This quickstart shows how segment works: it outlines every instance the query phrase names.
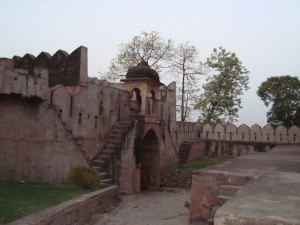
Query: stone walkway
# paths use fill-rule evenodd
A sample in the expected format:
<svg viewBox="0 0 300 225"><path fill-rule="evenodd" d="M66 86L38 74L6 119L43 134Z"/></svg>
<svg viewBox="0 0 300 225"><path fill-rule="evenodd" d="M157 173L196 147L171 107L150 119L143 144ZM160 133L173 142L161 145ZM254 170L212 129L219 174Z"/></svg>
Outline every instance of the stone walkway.
<svg viewBox="0 0 300 225"><path fill-rule="evenodd" d="M182 190L176 189L176 190L157 192L145 192L139 195L127 195L123 196L120 205L111 212L110 213L101 215L101 220L95 225L165 225L188 225L189 211L185 206L186 201L189 201L190 194L189 190Z"/></svg>

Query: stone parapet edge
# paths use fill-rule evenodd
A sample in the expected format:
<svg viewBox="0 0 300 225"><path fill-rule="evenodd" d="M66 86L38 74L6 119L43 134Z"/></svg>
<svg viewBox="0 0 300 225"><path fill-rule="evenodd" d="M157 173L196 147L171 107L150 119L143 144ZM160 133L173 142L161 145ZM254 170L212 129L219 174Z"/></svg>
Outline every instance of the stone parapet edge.
<svg viewBox="0 0 300 225"><path fill-rule="evenodd" d="M46 225L54 225L58 224L71 225L75 224L78 225L83 225L87 223L87 222L93 214L107 212L113 208L120 200L120 193L118 185L114 185L109 187L83 195L75 199L69 200L57 205L43 210L39 212L16 220L6 225Z"/></svg>

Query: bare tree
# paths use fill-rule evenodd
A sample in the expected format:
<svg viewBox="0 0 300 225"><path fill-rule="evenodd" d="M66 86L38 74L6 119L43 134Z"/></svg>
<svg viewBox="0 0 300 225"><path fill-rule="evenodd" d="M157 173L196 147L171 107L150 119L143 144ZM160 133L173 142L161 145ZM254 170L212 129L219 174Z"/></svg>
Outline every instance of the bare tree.
<svg viewBox="0 0 300 225"><path fill-rule="evenodd" d="M124 44L120 44L118 52L115 58L113 58L111 64L106 73L100 76L110 81L116 81L120 79L120 77L125 75L127 71L130 67L135 66L143 60L152 68L159 72L161 71L161 69L166 67L165 63L169 60L173 47L173 43L171 39L165 40L161 38L158 32L153 31L149 33L142 31L141 35L133 37L133 39L128 43Z"/></svg>
<svg viewBox="0 0 300 225"><path fill-rule="evenodd" d="M186 43L182 43L177 46L173 51L172 57L170 59L170 71L178 75L181 79L181 83L179 89L178 87L179 94L177 98L181 102L178 106L178 112L180 113L180 117L181 121L185 121L189 117L191 112L193 109L193 103L194 97L196 93L199 89L197 88L195 75L199 75L204 74L203 67L201 63L198 59L198 51L196 47L191 45L187 42Z"/></svg>

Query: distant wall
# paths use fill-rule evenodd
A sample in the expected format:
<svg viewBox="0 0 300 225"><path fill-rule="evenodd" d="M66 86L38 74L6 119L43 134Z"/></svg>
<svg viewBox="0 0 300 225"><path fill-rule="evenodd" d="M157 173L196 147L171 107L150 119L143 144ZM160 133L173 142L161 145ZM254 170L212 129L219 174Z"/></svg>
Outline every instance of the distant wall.
<svg viewBox="0 0 300 225"><path fill-rule="evenodd" d="M214 126L210 124L206 124L198 127L199 136L204 139L226 140L237 141L267 142L290 143L300 143L300 127L294 126L287 128L283 126L273 127L270 125L266 125L262 127L256 124L250 127L244 124L237 126L230 124L226 125L218 124Z"/></svg>

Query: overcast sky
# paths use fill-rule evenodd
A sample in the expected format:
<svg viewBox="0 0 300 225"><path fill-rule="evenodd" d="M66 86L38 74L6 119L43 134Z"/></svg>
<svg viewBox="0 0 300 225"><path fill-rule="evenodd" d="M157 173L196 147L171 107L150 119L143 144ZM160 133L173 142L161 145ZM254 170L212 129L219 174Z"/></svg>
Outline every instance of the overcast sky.
<svg viewBox="0 0 300 225"><path fill-rule="evenodd" d="M244 123L250 126L256 123L262 126L266 125L266 108L256 94L258 86L270 76L285 75L299 76L300 68L300 0L294 0L180 0L155 0L150 1L118 0L102 1L82 0L78 1L72 0L0 0L0 57L10 58L16 55L22 56L29 52L36 56L43 51L53 54L60 48L70 53L81 45L88 47L88 62L89 76L99 76L99 72L105 72L116 52L119 44L129 42L133 36L138 35L143 31L158 31L162 37L166 39L171 38L177 43L188 41L199 49L201 58L204 59L210 55L214 47L222 46L228 50L235 52L240 59L250 72L250 88L242 98L243 109L241 109L238 125Z"/></svg>

